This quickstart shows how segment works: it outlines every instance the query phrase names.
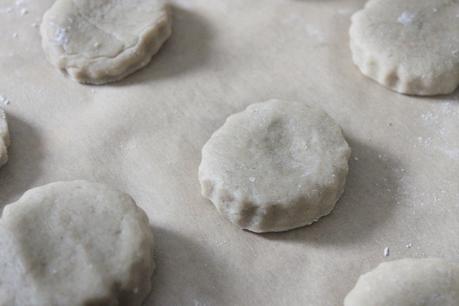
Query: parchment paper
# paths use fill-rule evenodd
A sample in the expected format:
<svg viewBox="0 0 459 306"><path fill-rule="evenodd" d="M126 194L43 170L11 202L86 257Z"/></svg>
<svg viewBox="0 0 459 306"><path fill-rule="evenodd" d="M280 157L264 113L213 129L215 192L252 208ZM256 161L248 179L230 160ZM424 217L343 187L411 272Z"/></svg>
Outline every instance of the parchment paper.
<svg viewBox="0 0 459 306"><path fill-rule="evenodd" d="M7 112L12 139L9 164L0 169L0 207L15 200L28 188L59 180L87 179L106 183L130 193L148 214L156 237L156 269L153 292L146 305L291 305L330 306L341 305L344 297L360 275L384 261L407 257L440 256L458 261L459 201L459 102L455 95L438 98L418 98L403 96L387 90L361 75L352 62L348 44L349 15L364 5L364 0L183 0L174 2L174 35L147 68L116 84L98 87L81 85L66 78L45 60L36 26L45 10L52 4L52 0L0 0L0 94L12 101L3 107ZM312 226L285 233L258 235L240 230L218 215L212 204L201 197L197 174L201 147L230 114L243 110L247 105L272 98L301 101L321 106L342 126L353 151L346 191L333 213ZM390 256L384 258L383 249L390 247Z"/></svg>

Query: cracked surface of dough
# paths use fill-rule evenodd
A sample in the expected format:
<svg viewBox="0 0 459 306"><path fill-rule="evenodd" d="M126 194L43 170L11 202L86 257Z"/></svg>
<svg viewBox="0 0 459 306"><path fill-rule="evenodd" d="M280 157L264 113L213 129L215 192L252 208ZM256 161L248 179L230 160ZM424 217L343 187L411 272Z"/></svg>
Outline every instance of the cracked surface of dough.
<svg viewBox="0 0 459 306"><path fill-rule="evenodd" d="M313 223L321 217L330 213L343 191L348 168L350 149L343 136L340 128L324 111L298 102L288 102L277 100L251 105L243 112L230 116L219 130L215 132L203 148L199 175L203 195L211 200L221 214L241 228L256 232L284 231Z"/></svg>
<svg viewBox="0 0 459 306"><path fill-rule="evenodd" d="M10 143L10 140L8 126L5 113L3 110L0 110L0 166L3 166L8 160L8 154L7 149Z"/></svg>
<svg viewBox="0 0 459 306"><path fill-rule="evenodd" d="M459 305L459 265L457 264L448 262L442 259L430 258L424 259L404 259L381 264L375 269L361 276L353 290L349 293L344 302L344 306L425 306L455 306Z"/></svg>
<svg viewBox="0 0 459 306"><path fill-rule="evenodd" d="M152 57L169 37L171 33L171 18L166 5L162 0L104 0L100 1L82 0L57 0L49 10L44 15L40 30L42 37L42 46L50 62L73 79L81 83L102 84L119 80L148 64Z"/></svg>
<svg viewBox="0 0 459 306"><path fill-rule="evenodd" d="M80 181L54 183L29 190L16 202L5 207L0 222L0 305L6 306L111 305L140 305L150 290L150 280L154 267L152 256L153 239L147 216L128 195L111 189L104 185Z"/></svg>
<svg viewBox="0 0 459 306"><path fill-rule="evenodd" d="M452 93L459 84L459 2L455 0L369 0L364 9L352 15L352 24L350 29L351 45L354 63L358 66L363 74L375 80L386 87L403 94L416 95L435 95Z"/></svg>

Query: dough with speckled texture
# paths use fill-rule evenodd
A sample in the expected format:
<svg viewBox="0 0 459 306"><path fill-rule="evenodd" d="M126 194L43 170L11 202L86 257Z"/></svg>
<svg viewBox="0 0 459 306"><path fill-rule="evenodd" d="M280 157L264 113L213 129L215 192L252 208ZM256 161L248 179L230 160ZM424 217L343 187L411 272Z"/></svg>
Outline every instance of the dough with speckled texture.
<svg viewBox="0 0 459 306"><path fill-rule="evenodd" d="M273 100L251 105L243 112L230 116L219 130L215 132L202 149L202 159L199 169L199 176L203 196L210 199L222 215L241 228L256 232L284 231L310 224L331 212L344 189L345 180L348 172L348 160L350 156L350 149L342 134L340 127L322 110L302 103Z"/></svg>
<svg viewBox="0 0 459 306"><path fill-rule="evenodd" d="M104 185L80 181L54 183L29 190L16 202L5 207L0 222L0 306L60 306L64 305L81 306L89 305L112 306L120 305L133 306L140 305L150 290L151 283L150 279L154 268L152 255L153 239L147 216L135 203L129 195L114 190Z"/></svg>
<svg viewBox="0 0 459 306"><path fill-rule="evenodd" d="M405 259L384 263L380 265L375 269L361 276L353 290L346 296L343 306L455 306L459 305L459 264L448 262L442 259L432 258L426 259Z"/></svg>
<svg viewBox="0 0 459 306"><path fill-rule="evenodd" d="M403 94L418 95L432 95L447 94L453 92L459 84L459 2L454 0L369 0L364 9L352 15L352 24L350 29L351 47L354 61L363 74L375 80L386 87Z"/></svg>
<svg viewBox="0 0 459 306"><path fill-rule="evenodd" d="M166 4L161 0L100 0L96 1L86 0L57 0L45 14L41 25L42 45L48 59L51 63L73 79L81 83L102 84L119 80L134 72L148 64L152 57L156 53L171 34L171 18Z"/></svg>

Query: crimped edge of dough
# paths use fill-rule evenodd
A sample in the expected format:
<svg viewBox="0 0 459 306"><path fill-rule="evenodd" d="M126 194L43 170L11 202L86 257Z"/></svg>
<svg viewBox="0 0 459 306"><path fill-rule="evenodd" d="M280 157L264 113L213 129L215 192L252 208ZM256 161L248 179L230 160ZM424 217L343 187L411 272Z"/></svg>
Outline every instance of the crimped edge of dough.
<svg viewBox="0 0 459 306"><path fill-rule="evenodd" d="M321 218L329 215L344 192L345 179L336 193L329 192L335 188L332 186L323 191L323 196L318 206L312 205L305 197L299 197L289 203L265 203L261 205L245 199L240 199L215 181L200 175L201 187L201 194L212 202L220 214L242 229L257 233L276 232L282 232L310 225L316 222ZM303 213L311 209L316 208L315 218L309 217ZM344 177L348 174L346 170Z"/></svg>
<svg viewBox="0 0 459 306"><path fill-rule="evenodd" d="M223 187L222 183L206 174L208 171L201 160L199 168L198 175L201 187L201 195L211 201L221 215L242 229L257 233L276 232L281 232L290 230L313 224L321 218L330 214L343 194L349 169L348 161L351 155L351 149L343 135L343 139L347 145L347 154L343 155L343 162L344 168L338 168L343 171L337 173L335 179L336 184L327 186L322 192L322 196L319 202L320 206L316 204L312 205L308 199L302 196L292 199L287 203L258 203L240 196ZM207 142L202 149L202 160L204 160L207 153ZM313 217L309 217L305 212L314 209ZM241 113L237 113L229 116L226 120L225 124L235 116ZM253 106L253 104L247 107L246 110ZM336 124L338 128L342 131L338 124ZM335 189L337 192L330 192ZM275 100L270 100L265 102L269 102Z"/></svg>
<svg viewBox="0 0 459 306"><path fill-rule="evenodd" d="M160 49L164 43L168 40L172 33L172 25L171 6L164 4L162 15L155 23L149 26L138 36L138 40L135 45L125 49L119 54L114 57L98 57L91 60L89 64L83 65L74 62L74 58L79 59L84 58L84 56L67 55L63 52L61 47L58 47L60 55L56 61L49 55L55 52L56 46L49 43L49 39L46 34L45 27L47 17L47 13L45 13L40 31L42 36L42 46L49 61L55 66L60 69L63 74L82 84L101 85L118 81L123 79L149 64L153 57ZM111 69L105 69L108 65Z"/></svg>
<svg viewBox="0 0 459 306"><path fill-rule="evenodd" d="M417 96L432 96L449 94L455 91L459 85L459 64L452 67L438 76L430 76L426 77L421 75L409 77L404 73L402 73L402 68L400 63L392 62L382 58L380 54L367 51L362 41L359 42L358 35L360 25L360 18L372 1L368 1L362 10L358 11L351 16L351 25L349 31L350 43L350 47L354 64L358 67L362 74L378 83L386 88L402 94Z"/></svg>

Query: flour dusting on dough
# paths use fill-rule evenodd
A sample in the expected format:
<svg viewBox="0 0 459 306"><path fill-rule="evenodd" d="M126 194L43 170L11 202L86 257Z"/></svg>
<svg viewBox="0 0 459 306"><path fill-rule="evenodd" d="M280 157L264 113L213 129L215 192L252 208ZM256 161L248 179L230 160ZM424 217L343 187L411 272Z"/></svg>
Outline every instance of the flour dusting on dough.
<svg viewBox="0 0 459 306"><path fill-rule="evenodd" d="M416 16L416 13L408 12L409 11L404 11L398 18L398 22L406 26L412 24L413 21Z"/></svg>
<svg viewBox="0 0 459 306"><path fill-rule="evenodd" d="M68 30L59 26L58 25L54 23L50 23L51 26L55 28L54 37L54 42L61 46L67 45L69 43Z"/></svg>
<svg viewBox="0 0 459 306"><path fill-rule="evenodd" d="M55 38L57 42L61 45L65 45L68 44L69 38L68 38L66 30L62 28L58 28L56 31L56 35Z"/></svg>

